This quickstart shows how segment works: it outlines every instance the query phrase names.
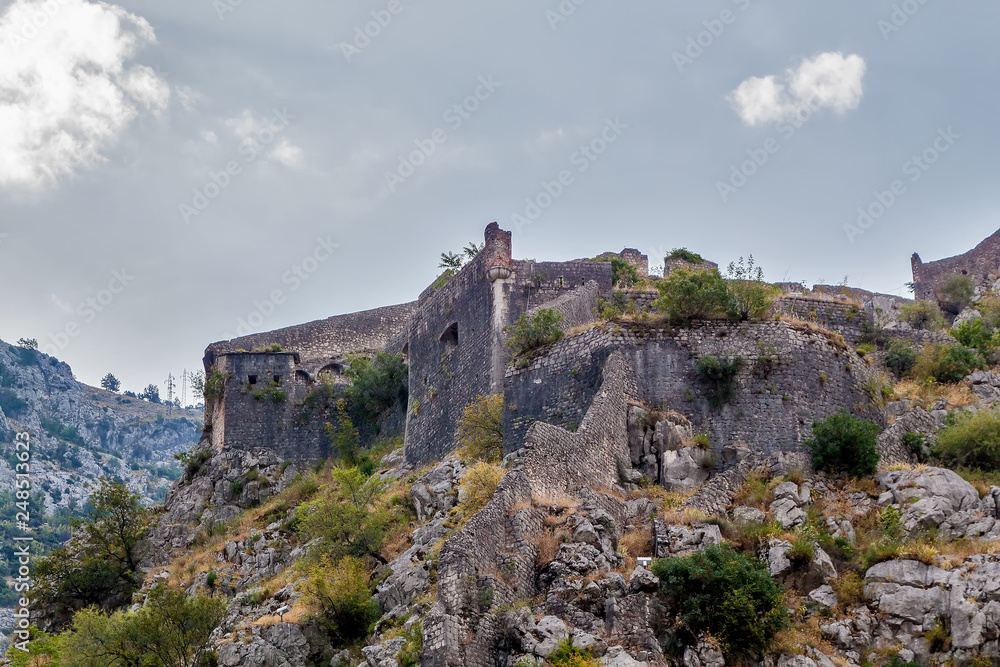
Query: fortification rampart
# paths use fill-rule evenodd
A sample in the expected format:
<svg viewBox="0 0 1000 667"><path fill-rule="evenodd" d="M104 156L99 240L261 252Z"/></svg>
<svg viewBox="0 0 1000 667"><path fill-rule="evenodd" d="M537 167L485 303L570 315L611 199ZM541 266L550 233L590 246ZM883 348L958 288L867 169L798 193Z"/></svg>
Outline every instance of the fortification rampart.
<svg viewBox="0 0 1000 667"><path fill-rule="evenodd" d="M581 500L581 505L603 509L620 528L625 525L625 504L591 489L613 488L617 483L619 462L628 462L627 429L627 410L637 391L635 376L623 354L611 356L602 375L601 390L576 433L538 422L530 429L520 459L502 481L489 504L443 545L438 565L438 602L424 620L424 665L435 667L491 667L499 663L497 653L503 621L490 611L532 597L536 592L535 569L537 536L544 530L543 513L531 507L533 499L566 498ZM477 599L477 591L491 590L489 609L476 610L469 600Z"/></svg>
<svg viewBox="0 0 1000 667"><path fill-rule="evenodd" d="M911 259L915 295L917 299L928 300L938 300L942 298L941 289L946 281L953 276L962 275L971 277L976 286L989 286L1000 277L1000 230L983 241L967 253L940 260L924 263L918 254L914 254Z"/></svg>
<svg viewBox="0 0 1000 667"><path fill-rule="evenodd" d="M573 430L581 423L586 409L600 388L601 368L614 351L620 351L637 372L639 397L651 406L676 410L690 418L696 429L708 432L713 449L720 453L729 444L750 443L764 455L772 451L800 451L802 441L811 435L812 423L845 408L877 420L882 419L869 390L877 380L867 362L828 333L780 321L748 323L697 322L689 329L665 330L631 324L601 325L557 343L525 369L509 369L505 383L505 452L513 452L522 447L535 420ZM741 357L746 364L736 377L737 392L732 401L713 408L707 389L698 379L694 363L705 354L721 358Z"/></svg>

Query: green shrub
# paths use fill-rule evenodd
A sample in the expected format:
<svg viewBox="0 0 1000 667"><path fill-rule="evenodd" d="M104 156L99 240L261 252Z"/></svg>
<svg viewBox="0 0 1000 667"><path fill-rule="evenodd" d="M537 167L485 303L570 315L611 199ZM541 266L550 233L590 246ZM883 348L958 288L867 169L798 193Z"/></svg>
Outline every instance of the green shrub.
<svg viewBox="0 0 1000 667"><path fill-rule="evenodd" d="M470 468L465 474L460 483L462 502L462 509L465 516L470 517L484 508L493 496L504 473L503 469L498 465L484 462L480 462Z"/></svg>
<svg viewBox="0 0 1000 667"><path fill-rule="evenodd" d="M813 425L813 438L806 441L805 445L812 451L812 461L815 468L832 473L844 472L857 477L869 476L876 472L879 456L876 446L880 429L876 424L860 419L844 410Z"/></svg>
<svg viewBox="0 0 1000 667"><path fill-rule="evenodd" d="M925 347L923 352L918 359L913 371L918 378L924 379L931 378L940 383L958 383L975 370L982 369L986 364L977 351L959 344L949 344L935 343Z"/></svg>
<svg viewBox="0 0 1000 667"><path fill-rule="evenodd" d="M916 364L919 354L915 347L906 341L900 340L893 340L890 345L885 357L885 366L899 377L903 377L911 371Z"/></svg>
<svg viewBox="0 0 1000 667"><path fill-rule="evenodd" d="M213 589L216 585L218 579L218 575L214 570L210 570L206 576L206 585L209 589Z"/></svg>
<svg viewBox="0 0 1000 667"><path fill-rule="evenodd" d="M957 315L970 304L975 294L975 287L971 277L963 275L956 275L947 279L941 289L941 297L942 307L948 312Z"/></svg>
<svg viewBox="0 0 1000 667"><path fill-rule="evenodd" d="M724 316L728 311L730 303L727 284L717 270L708 271L704 270L693 271L685 269L678 269L656 285L660 296L653 304L654 308L666 314L671 322L685 324L697 319L705 319Z"/></svg>
<svg viewBox="0 0 1000 667"><path fill-rule="evenodd" d="M378 604L373 598L369 587L367 574L361 561L347 556L336 562L325 556L311 569L304 585L303 596L306 602L320 608L316 618L342 645L366 636L371 623L378 618Z"/></svg>
<svg viewBox="0 0 1000 667"><path fill-rule="evenodd" d="M937 447L935 452L948 467L979 468L986 470L1000 470L1000 410L993 409L967 413L959 417L956 423L943 429L937 436Z"/></svg>
<svg viewBox="0 0 1000 667"><path fill-rule="evenodd" d="M897 654L896 654L889 657L885 667L920 667L919 663L915 661L906 661Z"/></svg>
<svg viewBox="0 0 1000 667"><path fill-rule="evenodd" d="M639 280L639 276L636 267L620 257L615 257L598 257L589 261L598 262L610 262L612 266L612 285L616 287L625 288L633 287Z"/></svg>
<svg viewBox="0 0 1000 667"><path fill-rule="evenodd" d="M900 310L900 319L915 329L931 331L938 331L944 328L947 324L943 314L937 303L922 300L902 306Z"/></svg>
<svg viewBox="0 0 1000 667"><path fill-rule="evenodd" d="M549 664L553 667L598 667L600 663L591 652L574 646L572 638L567 638L559 643L548 659Z"/></svg>
<svg viewBox="0 0 1000 667"><path fill-rule="evenodd" d="M456 437L460 446L460 453L463 458L494 462L499 462L503 457L503 394L496 394L488 396L480 396L465 406L458 421Z"/></svg>
<svg viewBox="0 0 1000 667"><path fill-rule="evenodd" d="M933 654L947 652L951 650L951 644L952 638L951 636L950 617L940 617L932 628L924 634L924 638L928 644L928 650Z"/></svg>
<svg viewBox="0 0 1000 667"><path fill-rule="evenodd" d="M743 321L764 318L774 302L781 292L779 288L764 282L764 275L762 269L756 265L751 254L746 261L742 257L728 265L726 280L728 292L728 313L732 319Z"/></svg>
<svg viewBox="0 0 1000 667"><path fill-rule="evenodd" d="M736 378L738 374L745 366L745 361L739 356L728 359L721 359L711 355L705 355L698 359L695 365L696 375L704 388L711 404L717 407L733 399L736 393Z"/></svg>
<svg viewBox="0 0 1000 667"><path fill-rule="evenodd" d="M541 347L555 343L564 336L563 328L565 321L565 317L561 312L546 308L538 310L534 316L524 312L519 318L515 325L506 329L508 334L507 345L514 357L525 356Z"/></svg>
<svg viewBox="0 0 1000 667"><path fill-rule="evenodd" d="M653 570L660 580L660 592L668 606L676 613L688 636L688 643L692 643L705 632L717 639L725 653L732 656L759 656L767 651L776 633L789 625L789 618L780 586L770 577L765 566L759 559L736 552L727 544L712 546L688 556L654 561Z"/></svg>
<svg viewBox="0 0 1000 667"><path fill-rule="evenodd" d="M401 354L393 354L386 352L379 352L374 357L356 356L349 357L349 365L344 374L351 381L351 385L345 389L344 393L349 405L349 410L356 424L360 427L375 428L381 416L395 406L404 411L408 400L408 368Z"/></svg>
<svg viewBox="0 0 1000 667"><path fill-rule="evenodd" d="M405 640L403 647L398 651L395 657L399 667L420 667L423 650L423 630L421 624L414 624L403 636Z"/></svg>
<svg viewBox="0 0 1000 667"><path fill-rule="evenodd" d="M985 355L1000 346L1000 334L982 318L976 318L963 322L951 330L951 334L960 344L968 348L976 349Z"/></svg>
<svg viewBox="0 0 1000 667"><path fill-rule="evenodd" d="M681 248L677 249L673 249L665 258L665 261L676 260L682 260L692 264L701 264L705 261L702 256L689 250L686 248Z"/></svg>
<svg viewBox="0 0 1000 667"><path fill-rule="evenodd" d="M42 416L40 419L42 428L51 435L55 437L80 446L86 446L86 442L75 427L66 427L59 419Z"/></svg>
<svg viewBox="0 0 1000 667"><path fill-rule="evenodd" d="M7 416L12 417L20 415L28 406L28 402L9 389L4 388L0 390L0 407Z"/></svg>

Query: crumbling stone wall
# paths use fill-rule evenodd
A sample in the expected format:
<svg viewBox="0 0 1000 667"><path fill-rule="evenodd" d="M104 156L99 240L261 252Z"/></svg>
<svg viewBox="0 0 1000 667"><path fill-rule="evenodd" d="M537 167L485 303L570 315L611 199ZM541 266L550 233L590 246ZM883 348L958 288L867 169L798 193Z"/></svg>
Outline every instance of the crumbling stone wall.
<svg viewBox="0 0 1000 667"><path fill-rule="evenodd" d="M991 284L997 280L1000 273L1000 231L998 231L964 254L936 261L924 263L918 254L914 254L911 259L915 295L917 299L934 300L941 298L940 289L949 278L958 275L966 275L972 278L977 287Z"/></svg>
<svg viewBox="0 0 1000 667"><path fill-rule="evenodd" d="M606 509L623 525L624 510L614 498L602 496L591 489L611 488L618 483L618 461L628 461L627 430L627 404L636 398L637 387L635 376L624 355L616 354L607 361L601 389L577 433L538 422L529 431L523 453L513 469L504 477L489 504L443 545L438 564L438 601L424 619L424 652L422 664L428 667L491 667L498 664L497 648L502 634L501 620L492 612L518 600L528 599L536 593L535 566L537 551L534 541L544 528L542 512L531 508L531 498L562 497L586 499ZM485 589L492 591L487 605L476 604L484 599L476 593Z"/></svg>
<svg viewBox="0 0 1000 667"><path fill-rule="evenodd" d="M811 435L812 424L844 408L883 422L880 410L873 403L874 373L868 362L827 333L780 321L744 323L695 322L690 329L656 329L628 323L603 325L559 342L525 369L509 369L505 383L505 453L521 449L535 420L570 429L582 423L585 407L600 388L600 369L613 352L620 351L638 373L638 396L650 406L674 410L688 417L697 430L706 431L720 462L725 446L742 443L754 445L763 456L773 451L800 451L802 441ZM737 377L737 395L732 402L713 408L695 372L696 359L709 354L722 358L742 357L747 364Z"/></svg>
<svg viewBox="0 0 1000 667"><path fill-rule="evenodd" d="M567 290L582 286L591 281L596 281L602 294L608 293L612 288L612 269L610 263L585 260L574 260L566 262L536 262L532 260L514 260L513 265L515 278L511 294L511 305L518 313L541 306L562 294Z"/></svg>

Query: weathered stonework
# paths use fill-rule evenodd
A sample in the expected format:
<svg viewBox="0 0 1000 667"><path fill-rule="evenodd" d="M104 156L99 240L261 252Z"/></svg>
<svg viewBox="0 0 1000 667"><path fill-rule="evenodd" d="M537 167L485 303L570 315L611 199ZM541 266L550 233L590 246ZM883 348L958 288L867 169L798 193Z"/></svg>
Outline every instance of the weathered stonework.
<svg viewBox="0 0 1000 667"><path fill-rule="evenodd" d="M1000 276L1000 230L983 241L973 249L964 254L936 261L924 263L918 254L914 254L911 259L915 295L917 299L928 300L941 299L940 289L949 278L958 275L969 276L977 286L985 287L995 282Z"/></svg>

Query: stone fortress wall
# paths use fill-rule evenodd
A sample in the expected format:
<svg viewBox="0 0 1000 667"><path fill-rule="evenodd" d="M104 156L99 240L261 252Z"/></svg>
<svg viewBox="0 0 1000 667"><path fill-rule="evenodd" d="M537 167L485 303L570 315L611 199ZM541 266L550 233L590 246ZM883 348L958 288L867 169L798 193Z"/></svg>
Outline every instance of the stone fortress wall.
<svg viewBox="0 0 1000 667"><path fill-rule="evenodd" d="M935 300L941 297L940 291L946 281L953 276L960 275L970 276L976 286L985 287L993 285L1000 277L1000 230L964 254L931 262L924 263L918 254L914 254L911 259L915 297L919 300Z"/></svg>
<svg viewBox="0 0 1000 667"><path fill-rule="evenodd" d="M878 409L872 404L870 387L875 380L867 361L828 333L786 322L769 321L752 323L697 322L689 329L659 329L636 324L600 325L578 335L561 340L525 369L509 369L505 384L505 454L521 449L529 429L538 421L575 431L601 386L602 370L609 356L619 351L636 371L639 400L656 409L673 410L686 416L698 431L706 432L720 461L724 447L749 443L765 455L773 451L799 451L814 422L845 408L881 421ZM723 358L741 357L746 364L737 377L737 391L734 401L713 408L695 373L695 362L705 354Z"/></svg>

